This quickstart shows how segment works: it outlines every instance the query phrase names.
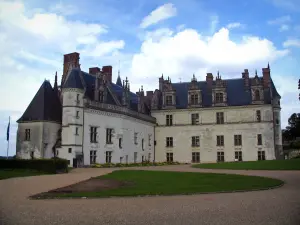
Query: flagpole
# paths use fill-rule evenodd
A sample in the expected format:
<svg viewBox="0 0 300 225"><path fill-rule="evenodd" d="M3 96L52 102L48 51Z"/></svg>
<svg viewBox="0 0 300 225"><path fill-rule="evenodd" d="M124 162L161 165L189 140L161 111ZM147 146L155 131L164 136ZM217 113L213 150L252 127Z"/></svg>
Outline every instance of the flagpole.
<svg viewBox="0 0 300 225"><path fill-rule="evenodd" d="M9 137L8 135L8 139L7 142L8 140L7 147L7 158L8 160L9 147ZM10 115L9 117L9 125L10 127ZM9 129L10 129L11 128L9 128ZM8 130L8 132L9 132L9 131ZM8 134L9 136L9 133Z"/></svg>

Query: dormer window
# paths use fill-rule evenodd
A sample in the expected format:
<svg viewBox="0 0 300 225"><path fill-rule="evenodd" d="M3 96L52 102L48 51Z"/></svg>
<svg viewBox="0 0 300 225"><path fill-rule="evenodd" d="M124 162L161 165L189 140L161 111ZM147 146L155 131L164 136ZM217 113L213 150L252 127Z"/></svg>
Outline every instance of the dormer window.
<svg viewBox="0 0 300 225"><path fill-rule="evenodd" d="M260 99L260 94L259 90L255 90L255 97L254 97L256 101L259 101Z"/></svg>
<svg viewBox="0 0 300 225"><path fill-rule="evenodd" d="M223 103L223 93L219 92L221 93L216 93L216 103Z"/></svg>
<svg viewBox="0 0 300 225"><path fill-rule="evenodd" d="M198 94L191 94L191 104L194 105L198 104Z"/></svg>
<svg viewBox="0 0 300 225"><path fill-rule="evenodd" d="M166 105L170 106L171 104L172 106L172 96L166 96Z"/></svg>

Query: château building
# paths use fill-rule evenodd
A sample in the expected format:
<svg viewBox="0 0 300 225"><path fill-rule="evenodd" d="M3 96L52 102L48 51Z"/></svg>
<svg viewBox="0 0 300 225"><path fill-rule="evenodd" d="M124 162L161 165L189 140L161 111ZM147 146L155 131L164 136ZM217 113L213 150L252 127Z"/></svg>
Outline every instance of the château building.
<svg viewBox="0 0 300 225"><path fill-rule="evenodd" d="M128 78L122 81L119 73L116 83L112 82L112 66L107 66L90 68L88 73L81 70L79 62L79 53L74 53L64 55L63 73L60 86L58 86L56 73L54 87L46 79L24 113L18 121L17 144L17 158L51 158L55 156L69 160L71 166L90 165L96 163L127 163L147 161L176 161L187 163L226 161L241 161L270 160L282 157L282 146L280 112L280 97L271 78L270 67L262 68L262 76L255 74L251 76L246 68L239 79L222 79L219 72L214 80L213 73L207 73L206 81L197 81L194 74L190 82L171 83L171 79L160 76L159 81L159 88L154 91L144 92L143 87L136 93L131 92Z"/></svg>

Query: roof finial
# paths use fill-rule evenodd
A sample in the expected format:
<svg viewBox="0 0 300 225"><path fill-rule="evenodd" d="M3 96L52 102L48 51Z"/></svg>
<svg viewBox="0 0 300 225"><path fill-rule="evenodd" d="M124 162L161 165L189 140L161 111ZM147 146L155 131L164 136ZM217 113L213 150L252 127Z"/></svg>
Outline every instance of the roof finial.
<svg viewBox="0 0 300 225"><path fill-rule="evenodd" d="M268 67L266 68L270 69L270 66L268 61Z"/></svg>
<svg viewBox="0 0 300 225"><path fill-rule="evenodd" d="M56 70L55 76L54 89L55 90L57 90L58 89L57 84L57 72Z"/></svg>
<svg viewBox="0 0 300 225"><path fill-rule="evenodd" d="M141 91L143 91L143 85L141 85Z"/></svg>
<svg viewBox="0 0 300 225"><path fill-rule="evenodd" d="M258 77L257 72L257 68L255 71L255 77Z"/></svg>
<svg viewBox="0 0 300 225"><path fill-rule="evenodd" d="M163 77L163 72L161 77L162 79Z"/></svg>

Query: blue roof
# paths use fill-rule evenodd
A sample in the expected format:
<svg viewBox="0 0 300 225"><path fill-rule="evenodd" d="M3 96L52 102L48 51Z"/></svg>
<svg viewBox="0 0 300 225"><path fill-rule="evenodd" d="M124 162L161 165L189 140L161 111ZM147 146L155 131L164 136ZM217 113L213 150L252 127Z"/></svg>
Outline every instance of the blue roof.
<svg viewBox="0 0 300 225"><path fill-rule="evenodd" d="M228 106L237 106L250 105L252 101L251 91L250 87L247 89L244 84L244 78L240 78L238 79L226 79L227 87L226 85L227 98L227 102ZM173 83L172 85L176 92L176 108L181 109L188 107L188 86L191 82L184 82L182 83ZM206 81L197 82L198 86L201 91L202 97L202 107L212 107L212 92L208 89ZM270 90L265 88L264 93L264 100L265 104L270 104L271 102ZM271 81L271 89L273 96L279 96L279 95L274 85L273 81Z"/></svg>
<svg viewBox="0 0 300 225"><path fill-rule="evenodd" d="M73 88L84 89L84 87L81 80L80 75L80 71L81 73L80 69L72 69L72 70L68 77L63 86L65 88Z"/></svg>

